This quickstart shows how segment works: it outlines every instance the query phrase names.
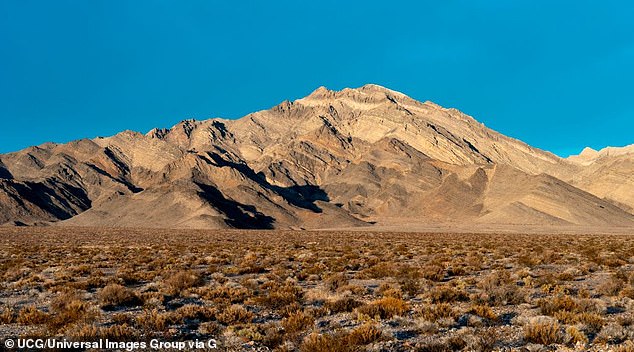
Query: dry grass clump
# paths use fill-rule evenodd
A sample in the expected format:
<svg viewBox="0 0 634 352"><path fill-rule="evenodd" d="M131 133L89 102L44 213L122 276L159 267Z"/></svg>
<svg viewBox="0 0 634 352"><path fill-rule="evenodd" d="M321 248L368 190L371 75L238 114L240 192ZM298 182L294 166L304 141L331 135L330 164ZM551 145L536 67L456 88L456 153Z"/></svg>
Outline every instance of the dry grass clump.
<svg viewBox="0 0 634 352"><path fill-rule="evenodd" d="M224 285L222 286L211 287L207 286L198 288L195 292L205 299L217 302L221 302L226 301L233 304L238 303L242 303L250 296L251 292L247 288L243 287L233 287Z"/></svg>
<svg viewBox="0 0 634 352"><path fill-rule="evenodd" d="M287 284L281 285L274 283L263 288L269 288L269 292L253 299L255 303L272 309L279 309L294 303L300 303L303 297L303 289L300 287L293 284Z"/></svg>
<svg viewBox="0 0 634 352"><path fill-rule="evenodd" d="M314 323L314 318L300 311L295 312L291 314L287 317L282 320L281 324L285 332L289 334L293 334L301 332L306 330L312 327Z"/></svg>
<svg viewBox="0 0 634 352"><path fill-rule="evenodd" d="M478 304L477 305L473 305L467 312L492 321L494 321L498 319L498 317L489 306Z"/></svg>
<svg viewBox="0 0 634 352"><path fill-rule="evenodd" d="M409 310L409 306L406 302L401 299L392 297L385 297L378 300L373 301L358 308L357 307L357 311L362 314L369 316L370 318L374 318L378 317L381 319L386 319L391 318L394 316L401 316Z"/></svg>
<svg viewBox="0 0 634 352"><path fill-rule="evenodd" d="M337 273L332 275L325 280L325 283L329 290L335 292L340 288L341 288L347 285L349 281L343 273Z"/></svg>
<svg viewBox="0 0 634 352"><path fill-rule="evenodd" d="M0 323L3 324L10 324L14 322L16 317L16 315L13 309L9 307L5 307L0 313Z"/></svg>
<svg viewBox="0 0 634 352"><path fill-rule="evenodd" d="M228 307L221 313L217 317L218 321L226 325L231 325L250 322L254 317L253 313L250 312L240 305L233 305Z"/></svg>
<svg viewBox="0 0 634 352"><path fill-rule="evenodd" d="M218 336L222 329L220 325L214 322L204 322L200 324L198 328L198 332L204 335L211 336L211 337Z"/></svg>
<svg viewBox="0 0 634 352"><path fill-rule="evenodd" d="M98 299L102 308L106 309L110 309L115 308L119 306L134 306L140 304L140 300L138 296L131 290L125 287L118 284L110 284L98 291Z"/></svg>
<svg viewBox="0 0 634 352"><path fill-rule="evenodd" d="M173 318L172 314L168 313L162 313L155 309L150 310L144 310L141 314L136 317L136 325L140 328L146 331L157 331L161 332L166 330L169 325L173 322Z"/></svg>
<svg viewBox="0 0 634 352"><path fill-rule="evenodd" d="M325 302L324 307L332 313L330 314L335 314L345 312L352 312L356 308L362 305L362 303L350 297L328 301Z"/></svg>
<svg viewBox="0 0 634 352"><path fill-rule="evenodd" d="M542 314L552 316L556 313L560 311L576 312L580 311L581 307L578 301L574 298L567 295L558 295L554 297L542 299L537 302L541 310Z"/></svg>
<svg viewBox="0 0 634 352"><path fill-rule="evenodd" d="M588 343L588 339L586 335L576 327L574 326L570 326L566 328L566 339L568 344L573 345L581 344L584 345Z"/></svg>
<svg viewBox="0 0 634 352"><path fill-rule="evenodd" d="M21 309L18 314L16 321L18 324L25 325L37 325L46 323L49 319L49 314L37 309L34 305L30 305Z"/></svg>
<svg viewBox="0 0 634 352"><path fill-rule="evenodd" d="M442 266L438 265L428 265L421 268L422 276L423 278L434 281L441 281L445 276L445 270Z"/></svg>
<svg viewBox="0 0 634 352"><path fill-rule="evenodd" d="M138 337L137 332L131 327L126 324L118 325L113 325L108 327L91 324L78 324L65 331L65 336L77 340L90 341L98 339L108 339L114 341L123 341Z"/></svg>
<svg viewBox="0 0 634 352"><path fill-rule="evenodd" d="M165 279L166 293L169 295L181 295L188 289L201 285L203 281L199 274L192 271L180 271L170 276L166 281Z"/></svg>
<svg viewBox="0 0 634 352"><path fill-rule="evenodd" d="M546 317L537 317L531 319L524 327L524 339L529 342L547 345L558 343L562 341L561 327L555 320L544 318Z"/></svg>
<svg viewBox="0 0 634 352"><path fill-rule="evenodd" d="M340 336L336 336L332 334L323 334L313 333L305 337L300 346L299 351L304 352L352 352L356 350L356 346L350 345Z"/></svg>
<svg viewBox="0 0 634 352"><path fill-rule="evenodd" d="M621 345L617 346L614 348L614 352L634 352L634 342L632 341L627 341Z"/></svg>
<svg viewBox="0 0 634 352"><path fill-rule="evenodd" d="M469 297L467 293L460 289L453 287L444 285L440 286L435 286L428 292L428 296L432 303L450 303L458 301L468 301Z"/></svg>
<svg viewBox="0 0 634 352"><path fill-rule="evenodd" d="M623 277L618 277L620 276L614 274L604 280L597 288L597 292L603 295L610 297L617 296L622 289L626 287L626 282Z"/></svg>
<svg viewBox="0 0 634 352"><path fill-rule="evenodd" d="M383 336L381 330L374 325L370 324L364 324L348 332L339 332L331 334L323 334L313 333L305 337L300 346L300 351L305 352L348 352L359 351L360 347L380 340Z"/></svg>
<svg viewBox="0 0 634 352"><path fill-rule="evenodd" d="M510 276L509 271L495 271L487 276L479 282L477 286L482 290L479 300L483 302L487 302L492 305L499 306L512 304L514 305L523 303L525 300L525 294L520 289Z"/></svg>
<svg viewBox="0 0 634 352"><path fill-rule="evenodd" d="M427 321L434 322L444 318L456 318L458 314L449 303L441 303L439 304L425 305L419 308L418 312L415 314L420 316Z"/></svg>
<svg viewBox="0 0 634 352"><path fill-rule="evenodd" d="M353 330L346 336L345 341L352 345L357 346L366 345L374 342L382 338L382 330L375 325L366 323L358 327Z"/></svg>
<svg viewBox="0 0 634 352"><path fill-rule="evenodd" d="M79 322L86 323L92 322L100 316L100 312L88 302L81 299L78 294L71 292L67 292L59 295L53 300L50 306L52 317L47 322L48 329L55 332L64 328L69 325L74 324Z"/></svg>

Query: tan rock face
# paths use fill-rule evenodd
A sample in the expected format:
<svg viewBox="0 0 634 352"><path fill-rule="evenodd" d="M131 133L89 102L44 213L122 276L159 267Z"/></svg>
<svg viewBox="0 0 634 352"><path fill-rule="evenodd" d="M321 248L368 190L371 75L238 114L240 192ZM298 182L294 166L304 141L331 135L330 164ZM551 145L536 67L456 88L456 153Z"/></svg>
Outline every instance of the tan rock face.
<svg viewBox="0 0 634 352"><path fill-rule="evenodd" d="M367 85L360 88L332 91L322 87L303 99L283 102L269 110L256 112L237 120L214 119L203 121L186 120L169 129L154 129L145 135L127 131L112 137L78 141L63 145L47 144L0 156L0 223L32 223L61 221L66 225L216 228L223 227L256 228L325 228L362 226L402 219L411 223L561 224L634 226L632 187L619 176L631 169L631 154L616 152L586 152L576 159L565 160L498 133L455 109L446 109L430 102L418 102L401 93L375 85ZM608 187L617 180L626 188ZM605 169L618 170L605 177Z"/></svg>
<svg viewBox="0 0 634 352"><path fill-rule="evenodd" d="M634 210L634 145L619 148L613 147L608 147L598 151L594 151L587 147L580 155L567 158L575 164L574 172L564 175L563 179L577 187L598 196L631 212Z"/></svg>

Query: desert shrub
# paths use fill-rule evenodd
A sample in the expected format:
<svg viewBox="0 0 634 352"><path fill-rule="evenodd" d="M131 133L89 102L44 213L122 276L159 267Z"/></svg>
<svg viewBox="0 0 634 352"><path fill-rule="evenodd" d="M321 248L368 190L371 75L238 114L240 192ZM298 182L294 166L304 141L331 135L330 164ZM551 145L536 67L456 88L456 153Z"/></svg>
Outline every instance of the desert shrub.
<svg viewBox="0 0 634 352"><path fill-rule="evenodd" d="M618 344L628 339L629 332L621 326L615 323L611 323L604 326L598 333L595 338L593 342L595 344Z"/></svg>
<svg viewBox="0 0 634 352"><path fill-rule="evenodd" d="M121 268L117 271L116 276L118 278L126 285L133 285L138 283L142 281L142 277L139 272L132 269L133 268L129 268L125 267L127 268Z"/></svg>
<svg viewBox="0 0 634 352"><path fill-rule="evenodd" d="M417 313L427 321L433 322L443 318L455 318L457 315L457 313L450 304L446 303L441 303L439 304L425 305L421 307Z"/></svg>
<svg viewBox="0 0 634 352"><path fill-rule="evenodd" d="M605 279L597 288L597 292L603 295L611 297L617 295L625 287L625 283L617 276L614 275Z"/></svg>
<svg viewBox="0 0 634 352"><path fill-rule="evenodd" d="M630 285L629 285L625 287L620 291L619 296L624 297L626 297L630 299L634 299L634 286Z"/></svg>
<svg viewBox="0 0 634 352"><path fill-rule="evenodd" d="M232 325L242 323L248 323L253 319L254 315L250 312L240 305L233 305L228 307L221 313L217 317L218 321L226 325Z"/></svg>
<svg viewBox="0 0 634 352"><path fill-rule="evenodd" d="M561 341L560 325L554 320L543 317L537 317L531 319L524 327L524 337L525 341L546 345L557 343Z"/></svg>
<svg viewBox="0 0 634 352"><path fill-rule="evenodd" d="M626 342L618 346L614 347L613 351L616 352L634 352L634 342L630 341L626 341Z"/></svg>
<svg viewBox="0 0 634 352"><path fill-rule="evenodd" d="M287 317L282 320L281 324L284 329L285 333L293 334L298 333L304 331L313 326L314 322L314 318L300 311L291 314Z"/></svg>
<svg viewBox="0 0 634 352"><path fill-rule="evenodd" d="M139 297L131 290L123 286L116 284L110 284L98 291L98 299L100 303L101 307L106 309L113 308L119 306L131 306L138 305L140 301Z"/></svg>
<svg viewBox="0 0 634 352"><path fill-rule="evenodd" d="M558 280L565 281L571 281L575 279L576 277L580 275L580 271L578 269L574 268L569 268L562 272L557 275Z"/></svg>
<svg viewBox="0 0 634 352"><path fill-rule="evenodd" d="M65 336L73 339L87 341L94 340L99 338L103 339L107 339L115 341L120 341L129 339L138 335L135 330L126 324L118 325L114 325L106 327L97 326L93 324L85 324L81 324L73 325L71 329L65 331Z"/></svg>
<svg viewBox="0 0 634 352"><path fill-rule="evenodd" d="M287 284L271 288L268 293L265 293L254 300L255 303L273 309L279 309L287 305L300 302L303 296L303 290L298 286L290 284Z"/></svg>
<svg viewBox="0 0 634 352"><path fill-rule="evenodd" d="M467 274L467 270L464 266L458 265L453 265L452 267L448 268L447 269L447 275L450 276L463 276Z"/></svg>
<svg viewBox="0 0 634 352"><path fill-rule="evenodd" d="M3 324L10 324L14 322L15 320L15 313L13 309L9 307L5 307L0 314L0 323Z"/></svg>
<svg viewBox="0 0 634 352"><path fill-rule="evenodd" d="M585 325L588 331L595 333L600 331L605 324L605 319L601 316L595 313L585 312L578 314L578 321Z"/></svg>
<svg viewBox="0 0 634 352"><path fill-rule="evenodd" d="M329 310L333 314L345 312L352 312L356 308L363 304L352 298L348 297L332 301L325 301L324 307Z"/></svg>
<svg viewBox="0 0 634 352"><path fill-rule="evenodd" d="M93 321L99 316L99 312L87 302L81 300L77 294L70 292L65 292L57 296L51 303L50 308L52 313L52 318L47 321L48 328L53 331L59 330L71 324L81 321L85 323Z"/></svg>
<svg viewBox="0 0 634 352"><path fill-rule="evenodd" d="M208 287L204 287L198 288L196 292L203 298L208 300L217 301L221 301L225 300L231 303L241 303L245 301L250 295L250 291L243 287L233 287L224 285L212 288Z"/></svg>
<svg viewBox="0 0 634 352"><path fill-rule="evenodd" d="M31 305L22 308L19 312L16 320L18 324L23 325L36 325L43 324L49 320L49 314L39 310L35 306Z"/></svg>
<svg viewBox="0 0 634 352"><path fill-rule="evenodd" d="M543 315L548 315L553 316L556 312L562 311L575 312L580 311L580 306L577 300L567 295L560 295L550 298L545 298L538 301L538 305Z"/></svg>
<svg viewBox="0 0 634 352"><path fill-rule="evenodd" d="M204 335L212 336L218 336L222 330L222 327L218 324L214 322L204 322L200 324L198 328L198 332Z"/></svg>
<svg viewBox="0 0 634 352"><path fill-rule="evenodd" d="M388 262L381 262L368 268L363 271L363 275L368 278L379 279L388 277L392 277L396 276L398 272L398 268L394 263Z"/></svg>
<svg viewBox="0 0 634 352"><path fill-rule="evenodd" d="M379 286L378 292L382 297L386 297L403 298L403 293L398 286L396 286L390 283L384 283Z"/></svg>
<svg viewBox="0 0 634 352"><path fill-rule="evenodd" d="M413 278L403 278L398 280L402 291L406 293L411 297L416 296L421 290L423 285L421 281L421 280Z"/></svg>
<svg viewBox="0 0 634 352"><path fill-rule="evenodd" d="M364 324L349 332L341 332L333 334L321 334L313 333L305 337L300 346L300 351L305 352L349 352L358 351L359 347L376 341L382 338L382 333L380 329L371 324Z"/></svg>
<svg viewBox="0 0 634 352"><path fill-rule="evenodd" d="M351 345L358 345L356 346L365 345L374 342L382 338L382 332L379 328L374 325L370 324L365 324L356 328L349 333L346 337L346 342Z"/></svg>
<svg viewBox="0 0 634 352"><path fill-rule="evenodd" d="M437 286L433 288L428 292L428 296L432 303L450 303L458 301L467 301L469 298L466 292L460 289L444 285L442 286Z"/></svg>
<svg viewBox="0 0 634 352"><path fill-rule="evenodd" d="M238 267L238 274L254 274L263 273L267 271L262 264L258 262L258 256L254 253L251 252L246 254L240 263Z"/></svg>
<svg viewBox="0 0 634 352"><path fill-rule="evenodd" d="M422 275L419 269L408 265L402 265L399 269L397 275L397 279L401 290L411 296L418 294L422 287Z"/></svg>
<svg viewBox="0 0 634 352"><path fill-rule="evenodd" d="M525 296L515 283L511 280L509 273L505 271L495 271L487 276L477 284L482 291L480 301L493 305L498 305L519 304L524 302Z"/></svg>
<svg viewBox="0 0 634 352"><path fill-rule="evenodd" d="M554 313L552 316L560 322L566 324L575 324L579 322L579 314L577 313L564 310L562 310Z"/></svg>
<svg viewBox="0 0 634 352"><path fill-rule="evenodd" d="M458 351L462 349L461 346L464 345L460 342L464 342L464 340L460 341L456 341L452 339L447 339L442 341L431 341L425 342L417 346L417 351L422 352L445 352ZM461 345L455 346L457 342ZM456 347L456 349L453 348Z"/></svg>
<svg viewBox="0 0 634 352"><path fill-rule="evenodd" d="M355 346L349 344L340 336L336 336L329 334L322 334L312 333L304 338L299 349L302 352L351 352L355 351Z"/></svg>
<svg viewBox="0 0 634 352"><path fill-rule="evenodd" d="M467 312L489 320L493 321L497 320L497 316L489 306L483 305L473 305Z"/></svg>
<svg viewBox="0 0 634 352"><path fill-rule="evenodd" d="M451 336L446 340L446 344L450 351L459 351L464 350L467 346L467 341L465 341L464 337L460 336Z"/></svg>
<svg viewBox="0 0 634 352"><path fill-rule="evenodd" d="M444 268L438 265L428 265L421 268L421 273L423 278L434 281L439 281L443 280L445 276L445 272Z"/></svg>
<svg viewBox="0 0 634 352"><path fill-rule="evenodd" d="M584 344L584 345L588 343L588 339L584 333L575 327L574 326L570 326L566 328L566 337L567 343L571 345L575 345L579 343Z"/></svg>
<svg viewBox="0 0 634 352"><path fill-rule="evenodd" d="M283 317L287 317L290 315L302 310L302 306L299 304L295 302L291 303L291 304L284 306L278 310L278 313Z"/></svg>
<svg viewBox="0 0 634 352"><path fill-rule="evenodd" d="M180 295L186 290L193 287L201 285L203 281L201 277L196 273L192 271L179 271L173 275L168 278L165 282L166 288L166 293L170 295Z"/></svg>
<svg viewBox="0 0 634 352"><path fill-rule="evenodd" d="M134 323L134 318L132 314L124 313L116 313L112 315L112 320L115 324L122 325L124 324L131 325Z"/></svg>
<svg viewBox="0 0 634 352"><path fill-rule="evenodd" d="M616 318L616 320L618 324L624 327L630 327L634 326L634 317L632 316L621 316Z"/></svg>
<svg viewBox="0 0 634 352"><path fill-rule="evenodd" d="M498 342L499 338L498 333L495 329L488 329L478 333L476 340L474 344L473 349L477 351L492 351L494 346Z"/></svg>
<svg viewBox="0 0 634 352"><path fill-rule="evenodd" d="M194 319L203 322L209 321L214 319L218 312L216 307L196 305L192 304L187 304L177 309L175 312L176 317L181 320L188 319Z"/></svg>
<svg viewBox="0 0 634 352"><path fill-rule="evenodd" d="M357 309L359 313L364 314L372 318L379 317L382 319L390 318L396 315L402 315L410 309L407 303L401 299L390 297L385 297L362 306Z"/></svg>
<svg viewBox="0 0 634 352"><path fill-rule="evenodd" d="M347 279L343 273L336 273L338 274L334 274L327 278L325 283L328 289L333 292L342 287L343 287L348 284L348 280Z"/></svg>
<svg viewBox="0 0 634 352"><path fill-rule="evenodd" d="M160 332L165 331L167 327L171 324L173 317L168 313L160 313L156 308L151 310L146 310L142 313L136 317L136 324L141 328L147 331L154 332Z"/></svg>

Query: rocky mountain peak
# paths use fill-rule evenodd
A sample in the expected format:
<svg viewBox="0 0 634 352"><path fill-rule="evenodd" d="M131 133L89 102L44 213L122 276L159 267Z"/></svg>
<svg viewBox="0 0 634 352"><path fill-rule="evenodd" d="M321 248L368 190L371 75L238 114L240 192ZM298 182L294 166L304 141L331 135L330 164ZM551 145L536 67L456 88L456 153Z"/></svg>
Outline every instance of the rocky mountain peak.
<svg viewBox="0 0 634 352"><path fill-rule="evenodd" d="M618 195L633 194L630 183L622 181L616 193L606 186L613 178L628 174L631 163L619 163L621 169L596 185L595 173L606 174L602 168L587 169L489 129L464 113L428 102L421 103L399 92L374 84L367 85L335 91L321 86L305 98L281 103L268 110L258 111L236 120L184 120L168 129L153 129L145 135L128 130L111 137L33 148L0 156L0 224L18 221L28 224L62 221L65 225L187 227L325 228L361 226L390 221L423 223L449 221L494 223L567 224L632 224L634 217L629 211L634 199ZM622 150L584 151L583 155L616 155L634 149L633 145Z"/></svg>

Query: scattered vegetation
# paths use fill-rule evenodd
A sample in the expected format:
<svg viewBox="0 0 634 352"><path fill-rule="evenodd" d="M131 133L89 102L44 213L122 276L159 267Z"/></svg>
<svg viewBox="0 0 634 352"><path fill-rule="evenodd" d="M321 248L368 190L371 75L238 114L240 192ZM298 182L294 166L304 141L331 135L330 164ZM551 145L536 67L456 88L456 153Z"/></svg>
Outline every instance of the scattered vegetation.
<svg viewBox="0 0 634 352"><path fill-rule="evenodd" d="M52 228L0 228L0 292L0 338L29 334L42 334L80 339L108 338L114 340L155 337L170 339L215 338L223 350L329 351L398 350L440 351L481 351L522 349L538 350L633 351L634 334L634 238L617 235L501 235L310 232L97 230Z"/></svg>

